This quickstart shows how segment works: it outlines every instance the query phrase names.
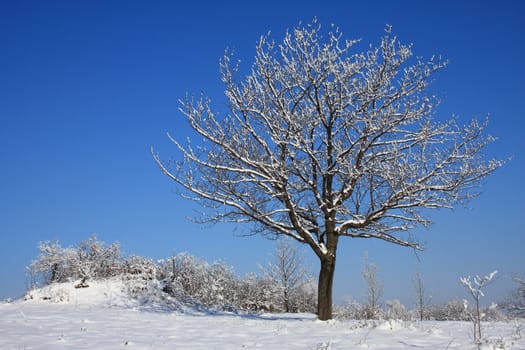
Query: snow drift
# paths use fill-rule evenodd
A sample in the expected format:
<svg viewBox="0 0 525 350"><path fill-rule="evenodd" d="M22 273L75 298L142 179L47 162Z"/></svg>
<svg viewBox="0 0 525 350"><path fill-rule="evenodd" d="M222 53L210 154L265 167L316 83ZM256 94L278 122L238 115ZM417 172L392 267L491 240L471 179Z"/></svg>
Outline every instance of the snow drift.
<svg viewBox="0 0 525 350"><path fill-rule="evenodd" d="M9 303L0 304L0 349L176 349L180 348L203 349L314 349L414 349L478 349L473 342L470 322L448 321L426 321L422 322L393 320L383 321L367 321L345 320L318 321L314 314L300 313L291 314L283 313L238 313L190 308L175 310L166 308L158 304L142 302L128 295L126 282L118 279L111 279L102 281L87 281L88 288L74 288L79 281L54 284L28 292L25 298ZM485 337L480 348L485 349L525 349L525 320L504 322L488 322L483 324Z"/></svg>

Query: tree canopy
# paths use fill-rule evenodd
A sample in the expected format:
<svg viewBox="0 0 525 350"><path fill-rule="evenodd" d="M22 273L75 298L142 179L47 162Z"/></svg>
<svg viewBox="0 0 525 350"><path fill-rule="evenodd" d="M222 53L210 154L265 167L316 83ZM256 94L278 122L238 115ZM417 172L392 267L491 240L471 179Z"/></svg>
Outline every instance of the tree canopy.
<svg viewBox="0 0 525 350"><path fill-rule="evenodd" d="M227 51L219 65L228 103L226 113L216 113L208 97L190 98L182 102L181 111L198 137L195 146L170 137L182 156L174 162L166 163L152 150L153 156L161 170L184 189L184 195L209 208L207 220L215 221L248 222L256 234L285 235L309 246L321 260L321 270L319 284L319 318L331 319L331 289L339 237L374 238L421 250L420 244L410 235L410 229L431 224L426 209L451 208L477 195L476 185L504 163L498 159L485 159L484 148L495 139L484 133L488 121L472 120L467 126L460 126L456 118L439 118L435 116L439 100L427 90L435 73L448 64L436 56L426 60L413 55L411 45L401 44L388 26L378 46L371 46L365 51L357 51L358 40L345 40L338 28L332 26L326 33L315 20L306 26L299 26L287 32L282 42L277 44L267 36L262 36L257 45L255 60L249 74L239 79L239 62Z"/></svg>

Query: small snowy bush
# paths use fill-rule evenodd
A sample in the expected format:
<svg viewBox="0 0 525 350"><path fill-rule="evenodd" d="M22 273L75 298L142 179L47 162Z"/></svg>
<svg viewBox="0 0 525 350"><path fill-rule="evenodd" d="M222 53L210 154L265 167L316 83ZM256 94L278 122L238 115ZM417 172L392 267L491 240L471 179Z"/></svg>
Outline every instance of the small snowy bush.
<svg viewBox="0 0 525 350"><path fill-rule="evenodd" d="M428 315L429 319L439 321L453 321L451 320L460 321L468 321L469 319L468 314L465 309L465 305L463 301L457 299L453 299L444 304L436 304L428 306Z"/></svg>
<svg viewBox="0 0 525 350"><path fill-rule="evenodd" d="M502 306L505 311L512 316L519 317L525 317L525 279L515 276L513 280L517 285L515 289L509 297L503 302L502 301Z"/></svg>
<svg viewBox="0 0 525 350"><path fill-rule="evenodd" d="M63 248L57 243L48 242L41 242L38 247L40 253L39 254L36 260L32 261L28 269L33 279L32 284L37 286L42 285L47 285L53 283L65 282L79 277L78 270L78 258L76 250L69 248Z"/></svg>
<svg viewBox="0 0 525 350"><path fill-rule="evenodd" d="M395 299L393 300L387 300L385 303L386 306L385 317L388 320L400 320L407 321L413 318L411 314L399 300Z"/></svg>
<svg viewBox="0 0 525 350"><path fill-rule="evenodd" d="M335 313L337 318L345 319L358 320L364 320L369 319L368 306L360 303L350 298L349 297L345 304L339 305L335 308Z"/></svg>
<svg viewBox="0 0 525 350"><path fill-rule="evenodd" d="M81 278L88 279L93 279L108 278L119 275L122 271L122 265L123 261L119 244L114 243L107 247L104 242L97 240L96 236L92 236L88 240L81 242L77 248L63 248L59 243L41 242L38 248L40 252L36 260L32 261L29 267L29 273L34 279L34 284L44 286L53 283L67 282Z"/></svg>

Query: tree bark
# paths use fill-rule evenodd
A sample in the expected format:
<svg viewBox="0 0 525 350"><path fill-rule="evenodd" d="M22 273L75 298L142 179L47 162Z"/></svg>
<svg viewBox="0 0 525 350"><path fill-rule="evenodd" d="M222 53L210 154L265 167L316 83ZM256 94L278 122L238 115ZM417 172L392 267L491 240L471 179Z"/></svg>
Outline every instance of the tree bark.
<svg viewBox="0 0 525 350"><path fill-rule="evenodd" d="M332 307L333 303L332 298L332 291L335 268L335 256L331 257L327 257L321 260L321 267L319 276L318 291L318 319L323 321L332 319Z"/></svg>

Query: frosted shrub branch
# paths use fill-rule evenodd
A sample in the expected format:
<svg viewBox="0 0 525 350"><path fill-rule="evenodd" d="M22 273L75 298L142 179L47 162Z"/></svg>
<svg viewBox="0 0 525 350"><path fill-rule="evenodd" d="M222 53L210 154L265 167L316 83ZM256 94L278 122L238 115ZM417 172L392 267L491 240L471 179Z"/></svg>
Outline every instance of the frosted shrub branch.
<svg viewBox="0 0 525 350"><path fill-rule="evenodd" d="M481 321L483 317L480 308L480 298L484 296L482 289L493 280L496 275L498 271L496 270L485 276L481 277L477 275L471 280L471 276L465 277L460 278L460 283L466 287L471 295L475 302L475 314L470 316L474 326L474 341L479 344L481 341ZM467 310L467 304L465 300L465 310Z"/></svg>

